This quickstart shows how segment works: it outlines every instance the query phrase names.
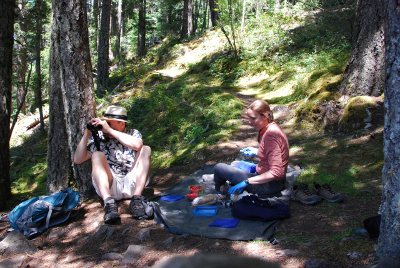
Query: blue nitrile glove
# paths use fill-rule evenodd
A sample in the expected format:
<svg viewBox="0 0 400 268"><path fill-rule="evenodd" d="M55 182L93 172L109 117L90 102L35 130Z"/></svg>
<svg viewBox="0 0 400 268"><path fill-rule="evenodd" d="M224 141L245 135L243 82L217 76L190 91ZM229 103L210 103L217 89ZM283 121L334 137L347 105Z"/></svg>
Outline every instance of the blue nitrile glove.
<svg viewBox="0 0 400 268"><path fill-rule="evenodd" d="M252 147L247 147L240 150L240 153L241 151L244 155L248 156L257 155L258 148Z"/></svg>
<svg viewBox="0 0 400 268"><path fill-rule="evenodd" d="M257 164L251 163L253 162L240 161L237 166L238 168L247 172L252 173L256 172L256 168Z"/></svg>
<svg viewBox="0 0 400 268"><path fill-rule="evenodd" d="M231 194L235 193L237 190L240 194L246 186L248 186L247 182L245 181L243 181L241 182L240 183L236 185L231 187L228 192Z"/></svg>

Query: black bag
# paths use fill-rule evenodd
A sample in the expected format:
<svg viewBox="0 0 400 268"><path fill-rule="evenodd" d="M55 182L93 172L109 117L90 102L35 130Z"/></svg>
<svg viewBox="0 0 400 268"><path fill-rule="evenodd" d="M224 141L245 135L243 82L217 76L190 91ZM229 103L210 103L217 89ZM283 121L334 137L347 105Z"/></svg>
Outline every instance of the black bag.
<svg viewBox="0 0 400 268"><path fill-rule="evenodd" d="M268 221L285 219L290 217L290 206L283 204L276 204L272 205L269 201L259 199L256 195L249 195L243 197L239 200L235 202L233 207L231 210L234 217L239 219L250 220Z"/></svg>

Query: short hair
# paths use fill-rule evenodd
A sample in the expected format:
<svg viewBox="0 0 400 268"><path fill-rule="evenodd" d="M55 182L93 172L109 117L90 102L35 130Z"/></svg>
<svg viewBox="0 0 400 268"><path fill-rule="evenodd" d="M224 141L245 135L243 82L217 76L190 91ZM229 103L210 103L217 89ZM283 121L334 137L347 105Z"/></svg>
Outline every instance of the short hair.
<svg viewBox="0 0 400 268"><path fill-rule="evenodd" d="M252 103L246 108L251 109L267 117L268 118L268 122L274 122L273 113L270 109L270 108L269 104L265 101L261 99L258 99Z"/></svg>

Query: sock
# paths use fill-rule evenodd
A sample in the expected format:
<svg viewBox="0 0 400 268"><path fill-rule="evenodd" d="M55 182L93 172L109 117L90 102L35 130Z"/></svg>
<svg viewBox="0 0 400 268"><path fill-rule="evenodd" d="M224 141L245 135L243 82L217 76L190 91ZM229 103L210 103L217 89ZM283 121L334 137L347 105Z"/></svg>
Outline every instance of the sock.
<svg viewBox="0 0 400 268"><path fill-rule="evenodd" d="M109 201L114 200L114 202L115 202L114 198L110 197L108 197L104 200L104 204L108 203Z"/></svg>

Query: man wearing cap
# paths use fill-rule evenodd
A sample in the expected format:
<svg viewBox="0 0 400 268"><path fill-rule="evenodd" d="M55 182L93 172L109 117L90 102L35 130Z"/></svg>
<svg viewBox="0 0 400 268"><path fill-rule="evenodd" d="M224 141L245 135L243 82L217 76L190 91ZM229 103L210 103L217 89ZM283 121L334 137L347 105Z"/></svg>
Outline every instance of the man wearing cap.
<svg viewBox="0 0 400 268"><path fill-rule="evenodd" d="M74 157L74 163L79 164L91 159L92 165L92 183L97 193L104 201L104 219L105 223L113 223L120 219L116 200L132 198L129 207L134 218L142 218L146 216L142 202L142 192L145 187L150 168L151 156L151 150L149 146L143 146L142 137L139 131L135 129L126 130L125 126L127 121L127 113L125 108L117 106L109 106L104 114L103 118L94 118L89 121L93 126L100 127L105 138L100 144L100 152L96 147L90 129L85 129L83 137L77 147Z"/></svg>

